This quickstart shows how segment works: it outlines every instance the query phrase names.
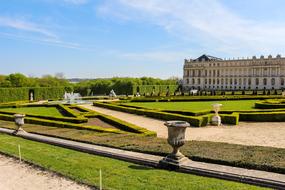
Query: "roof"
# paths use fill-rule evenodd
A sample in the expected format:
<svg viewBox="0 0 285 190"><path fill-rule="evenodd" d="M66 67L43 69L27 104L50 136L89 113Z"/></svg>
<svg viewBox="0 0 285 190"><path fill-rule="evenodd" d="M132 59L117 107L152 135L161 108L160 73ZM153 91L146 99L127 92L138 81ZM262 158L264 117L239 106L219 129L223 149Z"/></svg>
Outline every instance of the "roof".
<svg viewBox="0 0 285 190"><path fill-rule="evenodd" d="M200 61L198 62L207 61L214 61L221 60L223 59L212 56L204 54L203 55L194 60L195 61Z"/></svg>

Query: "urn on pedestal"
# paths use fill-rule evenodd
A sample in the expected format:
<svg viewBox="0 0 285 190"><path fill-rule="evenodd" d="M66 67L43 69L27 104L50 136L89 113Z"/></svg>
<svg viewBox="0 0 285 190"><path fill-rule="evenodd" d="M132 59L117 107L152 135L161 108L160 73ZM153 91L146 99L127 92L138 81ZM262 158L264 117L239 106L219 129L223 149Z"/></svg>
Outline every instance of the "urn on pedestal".
<svg viewBox="0 0 285 190"><path fill-rule="evenodd" d="M26 132L22 129L22 127L24 124L24 119L25 115L23 114L15 114L14 117L15 118L16 130L15 129L14 134L16 134L20 131Z"/></svg>
<svg viewBox="0 0 285 190"><path fill-rule="evenodd" d="M168 121L164 124L168 127L168 140L167 138L168 143L172 146L173 150L170 154L160 161L160 166L171 169L179 168L180 165L190 160L182 154L179 149L185 144L185 132L187 127L191 127L189 123L184 121Z"/></svg>
<svg viewBox="0 0 285 190"><path fill-rule="evenodd" d="M221 124L221 118L218 114L219 110L220 112L220 106L221 108L222 104L217 103L212 105L213 107L213 111L214 109L215 114L212 118L211 124L212 123L213 125L220 126Z"/></svg>

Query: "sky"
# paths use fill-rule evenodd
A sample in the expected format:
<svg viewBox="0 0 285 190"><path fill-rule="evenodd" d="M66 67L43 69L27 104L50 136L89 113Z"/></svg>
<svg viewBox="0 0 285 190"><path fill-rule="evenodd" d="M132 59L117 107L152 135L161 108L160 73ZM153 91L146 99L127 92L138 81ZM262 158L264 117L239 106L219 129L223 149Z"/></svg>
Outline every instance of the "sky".
<svg viewBox="0 0 285 190"><path fill-rule="evenodd" d="M98 78L121 77L140 77L145 76L162 78L177 77L182 78L184 58L196 58L203 54L207 54L222 58L252 57L252 56L285 54L285 0L166 0L23 0L0 0L0 74L7 74L20 72L28 76L33 76L37 77L48 74L63 73L68 78Z"/></svg>

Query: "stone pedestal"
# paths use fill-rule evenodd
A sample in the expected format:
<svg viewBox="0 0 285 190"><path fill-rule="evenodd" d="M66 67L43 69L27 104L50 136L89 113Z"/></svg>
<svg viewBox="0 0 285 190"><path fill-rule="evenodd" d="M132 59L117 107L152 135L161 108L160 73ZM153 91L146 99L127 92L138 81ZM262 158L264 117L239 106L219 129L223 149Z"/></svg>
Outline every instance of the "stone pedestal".
<svg viewBox="0 0 285 190"><path fill-rule="evenodd" d="M167 138L168 143L172 146L173 150L172 152L163 159L159 163L161 167L169 169L174 169L179 168L180 165L190 160L182 154L179 149L179 148L185 144L185 134L186 128L190 126L190 124L186 122L182 121L169 121L164 124L168 127L168 140Z"/></svg>
<svg viewBox="0 0 285 190"><path fill-rule="evenodd" d="M221 117L219 115L215 115L212 117L212 121L211 121L213 125L220 126L221 124Z"/></svg>

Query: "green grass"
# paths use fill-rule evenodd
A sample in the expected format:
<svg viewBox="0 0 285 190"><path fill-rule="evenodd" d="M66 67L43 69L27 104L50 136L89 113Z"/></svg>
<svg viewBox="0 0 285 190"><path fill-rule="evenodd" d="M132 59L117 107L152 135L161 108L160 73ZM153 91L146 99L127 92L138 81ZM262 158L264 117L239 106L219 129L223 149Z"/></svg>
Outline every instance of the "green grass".
<svg viewBox="0 0 285 190"><path fill-rule="evenodd" d="M47 116L61 117L63 116L60 112L56 107L21 107L17 108L0 108L0 111L9 111L17 113L28 114L33 114Z"/></svg>
<svg viewBox="0 0 285 190"><path fill-rule="evenodd" d="M99 179L99 169L102 169L103 187L107 189L172 189L210 189L214 190L227 189L236 189L240 190L245 189L266 189L264 188L233 182L211 178L204 177L187 174L168 171L151 168L109 158L92 155L41 143L35 142L12 136L0 134L0 151L4 153L16 156L18 152L17 146L21 144L22 158L35 164L69 177L77 181L98 187Z"/></svg>
<svg viewBox="0 0 285 190"><path fill-rule="evenodd" d="M187 156L193 160L201 161L205 162L216 163L233 166L258 169L282 173L285 174L285 149L279 148L255 146L248 146L216 142L198 141L186 141L185 145L182 148L182 152ZM24 128L27 132L31 132L46 135L54 136L67 139L100 145L113 147L121 149L147 153L164 156L171 152L171 148L168 144L166 139L129 134L114 134L97 132L85 130L81 130L65 128L49 127L38 125L25 124ZM12 122L0 121L0 127L15 129L15 124Z"/></svg>
<svg viewBox="0 0 285 190"><path fill-rule="evenodd" d="M242 110L254 110L254 105L257 100L225 100L221 101L203 101L183 102L135 102L123 103L123 105L137 106L152 109L165 109L169 110L188 111L193 111L212 110L212 104L216 103L220 103L223 105L220 109L224 111L229 110L233 110L237 111Z"/></svg>

